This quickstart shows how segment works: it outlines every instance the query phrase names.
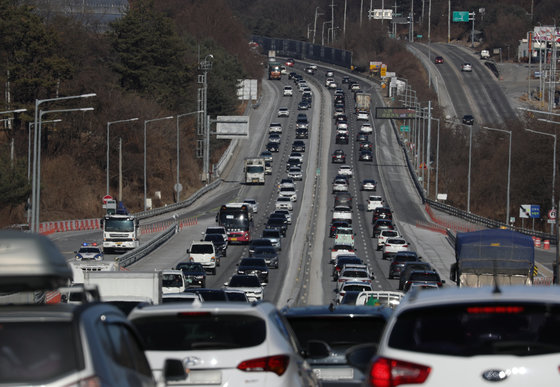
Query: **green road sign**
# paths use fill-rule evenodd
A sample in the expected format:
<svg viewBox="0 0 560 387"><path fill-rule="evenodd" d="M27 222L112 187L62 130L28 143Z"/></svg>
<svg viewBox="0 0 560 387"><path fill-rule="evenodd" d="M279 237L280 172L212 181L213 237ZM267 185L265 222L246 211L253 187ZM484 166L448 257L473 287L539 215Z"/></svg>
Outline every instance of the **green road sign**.
<svg viewBox="0 0 560 387"><path fill-rule="evenodd" d="M423 37L423 35L419 34L417 36L418 40L419 39Z"/></svg>
<svg viewBox="0 0 560 387"><path fill-rule="evenodd" d="M400 131L403 132L408 132L410 131L410 127L407 125L401 125L400 127Z"/></svg>
<svg viewBox="0 0 560 387"><path fill-rule="evenodd" d="M455 22L468 22L469 20L469 12L467 11L454 11L453 13L453 17L452 21Z"/></svg>

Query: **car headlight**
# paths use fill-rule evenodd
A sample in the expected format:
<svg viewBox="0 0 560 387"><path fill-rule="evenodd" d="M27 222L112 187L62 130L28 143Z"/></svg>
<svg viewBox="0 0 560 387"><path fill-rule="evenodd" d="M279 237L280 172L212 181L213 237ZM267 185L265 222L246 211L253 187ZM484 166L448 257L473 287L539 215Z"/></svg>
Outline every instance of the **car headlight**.
<svg viewBox="0 0 560 387"><path fill-rule="evenodd" d="M82 256L79 254L78 253L75 257L76 260L82 260Z"/></svg>

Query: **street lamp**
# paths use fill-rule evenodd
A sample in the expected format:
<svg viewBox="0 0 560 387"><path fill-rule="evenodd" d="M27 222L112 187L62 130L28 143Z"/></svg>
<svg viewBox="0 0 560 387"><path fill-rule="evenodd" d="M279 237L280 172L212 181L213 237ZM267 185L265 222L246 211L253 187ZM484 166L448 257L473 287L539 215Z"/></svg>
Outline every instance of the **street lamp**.
<svg viewBox="0 0 560 387"><path fill-rule="evenodd" d="M512 146L512 131L501 129L486 127L482 127L482 129L507 133L509 134L509 146L508 167L507 190L506 213L506 224L509 225L510 221L510 192L511 172L511 168Z"/></svg>
<svg viewBox="0 0 560 387"><path fill-rule="evenodd" d="M182 191L182 187L180 184L180 143L179 139L180 135L179 126L179 121L180 117L189 116L189 115L198 114L204 112L201 110L191 112L177 115L176 117L177 119L177 147L176 145L177 151L177 156L176 154L177 160L177 165L176 170L177 168L176 184L175 189L177 193L177 197L176 202L180 202L180 192Z"/></svg>
<svg viewBox="0 0 560 387"><path fill-rule="evenodd" d="M144 121L144 211L148 210L147 209L147 187L146 168L146 134L147 124L150 122L165 120L171 119L175 117L171 116L168 116L166 117L158 118Z"/></svg>
<svg viewBox="0 0 560 387"><path fill-rule="evenodd" d="M38 132L37 128L39 112L39 105L46 102L50 102L82 98L87 98L96 96L96 93L88 93L90 94L85 94L73 96L61 97L45 99L36 99L35 105L34 126L35 129L34 134L34 153L33 168L32 175L33 173L32 186L32 207L37 201L37 194L38 188L36 183L37 181L37 166L38 162L37 157L39 142ZM39 228L39 224L35 224L35 218L38 222L38 216L33 216L32 217L32 223L30 228L32 232L38 232ZM36 210L33 206L32 211L34 215L35 215Z"/></svg>
<svg viewBox="0 0 560 387"><path fill-rule="evenodd" d="M323 22L322 29L322 46L324 46L324 34L325 24L329 24L333 22L330 21L325 21L327 22Z"/></svg>
<svg viewBox="0 0 560 387"><path fill-rule="evenodd" d="M106 166L106 194L109 195L109 189L110 191L109 182L109 173L110 167L109 169L110 161L109 154L110 144L109 135L110 129L110 125L118 123L122 123L127 122L136 121L138 120L137 116L136 118L107 122L107 135Z"/></svg>
<svg viewBox="0 0 560 387"><path fill-rule="evenodd" d="M40 208L40 198L41 176L41 157L42 117L45 114L53 113L72 112L80 111L82 112L95 110L92 106L87 108L58 109L56 110L39 111L38 118L38 125L35 129L34 136L39 138L37 151L34 155L34 171L37 173L32 177L34 178L32 186L36 187L36 192L33 192L34 199L31 204L32 208L32 227L33 225L32 232L39 232Z"/></svg>

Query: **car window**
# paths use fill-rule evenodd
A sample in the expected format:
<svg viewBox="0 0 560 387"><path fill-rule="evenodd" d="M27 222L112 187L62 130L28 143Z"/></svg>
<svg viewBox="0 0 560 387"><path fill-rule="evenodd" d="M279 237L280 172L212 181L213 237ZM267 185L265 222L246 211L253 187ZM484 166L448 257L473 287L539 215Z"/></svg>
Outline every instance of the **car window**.
<svg viewBox="0 0 560 387"><path fill-rule="evenodd" d="M139 372L151 378L152 375L150 367L146 359L141 345L137 340L136 336L132 333L128 327L123 324L114 324L106 324L106 329L111 345L111 350L110 355L114 361L122 366Z"/></svg>
<svg viewBox="0 0 560 387"><path fill-rule="evenodd" d="M252 276L246 275L248 276L233 276L229 284L230 287L259 287L261 286L259 280L257 276Z"/></svg>
<svg viewBox="0 0 560 387"><path fill-rule="evenodd" d="M209 244L193 244L190 250L191 254L213 254L214 252L213 245Z"/></svg>
<svg viewBox="0 0 560 387"><path fill-rule="evenodd" d="M217 314L194 312L185 312L168 315L142 318L132 321L142 336L147 350L158 351L185 351L210 349L214 350L243 348L252 347L263 343L266 337L266 324L262 318L255 316L232 314Z"/></svg>
<svg viewBox="0 0 560 387"><path fill-rule="evenodd" d="M560 306L555 306L513 302L514 303L479 303L464 305L447 305L412 309L402 313L398 318L389 336L389 347L417 352L468 357L479 355L491 355L537 356L545 354L560 353L560 338L557 332L560 321Z"/></svg>
<svg viewBox="0 0 560 387"><path fill-rule="evenodd" d="M183 286L183 284L182 275L176 274L163 274L162 277L162 286L165 287L179 287Z"/></svg>

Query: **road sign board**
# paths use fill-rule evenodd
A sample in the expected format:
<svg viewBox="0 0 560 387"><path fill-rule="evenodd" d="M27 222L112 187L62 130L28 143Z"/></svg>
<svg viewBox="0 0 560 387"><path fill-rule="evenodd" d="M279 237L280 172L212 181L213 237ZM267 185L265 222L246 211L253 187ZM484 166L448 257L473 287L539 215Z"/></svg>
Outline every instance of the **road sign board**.
<svg viewBox="0 0 560 387"><path fill-rule="evenodd" d="M538 205L531 205L530 217L533 218L540 218L540 206Z"/></svg>
<svg viewBox="0 0 560 387"><path fill-rule="evenodd" d="M548 216L550 220L555 220L557 217L557 211L555 208L550 210L549 209Z"/></svg>
<svg viewBox="0 0 560 387"><path fill-rule="evenodd" d="M183 189L183 188L182 184L178 183L177 182L174 186L174 189L175 191L180 193Z"/></svg>
<svg viewBox="0 0 560 387"><path fill-rule="evenodd" d="M453 17L452 21L455 22L468 22L469 20L469 12L467 11L453 11Z"/></svg>
<svg viewBox="0 0 560 387"><path fill-rule="evenodd" d="M409 126L407 125L401 125L400 127L400 131L403 132L409 132Z"/></svg>
<svg viewBox="0 0 560 387"><path fill-rule="evenodd" d="M103 203L106 204L107 204L108 201L113 199L114 198L110 195L105 195L103 198Z"/></svg>
<svg viewBox="0 0 560 387"><path fill-rule="evenodd" d="M519 217L522 218L529 218L530 216L531 209L531 205L521 205L520 208Z"/></svg>

